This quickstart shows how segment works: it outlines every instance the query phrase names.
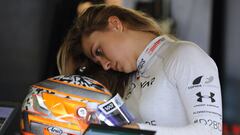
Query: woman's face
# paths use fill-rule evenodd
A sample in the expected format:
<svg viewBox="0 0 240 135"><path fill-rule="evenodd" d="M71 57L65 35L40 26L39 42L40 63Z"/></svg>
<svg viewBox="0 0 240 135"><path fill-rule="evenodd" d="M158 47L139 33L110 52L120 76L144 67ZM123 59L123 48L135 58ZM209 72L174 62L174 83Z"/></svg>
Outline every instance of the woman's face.
<svg viewBox="0 0 240 135"><path fill-rule="evenodd" d="M95 62L96 63L100 64L105 70L109 70L110 69L121 72L129 73L137 70L136 63L136 59L137 59L134 55L134 48L130 45L134 43L127 33L119 30L116 28L110 28L106 31L96 31L91 34L87 38L86 36L82 38L83 52L84 50L85 55Z"/></svg>

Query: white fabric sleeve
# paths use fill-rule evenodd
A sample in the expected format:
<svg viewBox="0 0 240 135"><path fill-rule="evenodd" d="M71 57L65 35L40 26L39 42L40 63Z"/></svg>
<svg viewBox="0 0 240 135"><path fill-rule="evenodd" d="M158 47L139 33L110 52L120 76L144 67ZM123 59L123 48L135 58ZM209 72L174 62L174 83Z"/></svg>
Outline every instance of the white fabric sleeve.
<svg viewBox="0 0 240 135"><path fill-rule="evenodd" d="M216 65L212 59L204 52L197 46L192 43L188 42L181 42L178 48L168 60L165 67L166 72L168 76L169 81L178 89L179 95L184 106L188 117L189 125L182 127L167 127L153 126L145 124L138 124L140 129L153 130L157 131L157 135L222 135L222 108L221 93L218 72Z"/></svg>
<svg viewBox="0 0 240 135"><path fill-rule="evenodd" d="M138 123L139 128L143 130L147 130L156 131L156 134L154 135L221 135L215 132L217 131L215 131L209 128L204 127L206 126L199 125L195 124L197 125L191 124L190 125L183 127L167 127L153 126L151 125Z"/></svg>

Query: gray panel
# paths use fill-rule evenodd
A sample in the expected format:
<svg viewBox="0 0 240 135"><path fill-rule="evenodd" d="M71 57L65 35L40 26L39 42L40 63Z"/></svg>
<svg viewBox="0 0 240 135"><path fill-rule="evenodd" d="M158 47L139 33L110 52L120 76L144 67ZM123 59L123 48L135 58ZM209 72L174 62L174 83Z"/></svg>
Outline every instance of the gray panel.
<svg viewBox="0 0 240 135"><path fill-rule="evenodd" d="M238 80L238 84L240 81L240 58L240 26L239 28L240 22L240 16L239 12L240 2L239 0L228 0L226 6L226 20L225 18L226 24L226 31L224 36L226 37L225 41L226 55L225 63L226 71L227 76L234 79Z"/></svg>
<svg viewBox="0 0 240 135"><path fill-rule="evenodd" d="M188 40L194 42L200 46L203 50L209 54L210 52L210 42L211 30L212 4L212 0L171 0L171 10L173 19L176 21L176 36L181 39L184 40Z"/></svg>
<svg viewBox="0 0 240 135"><path fill-rule="evenodd" d="M224 87L224 113L225 121L229 122L229 123L233 122L234 123L240 123L240 103L239 105L240 99L239 100L240 90L240 52L240 40L239 42L240 36L240 26L239 28L240 20L240 16L239 12L240 2L239 0L228 0L226 1L226 5L225 32L225 36L224 34L225 40L225 60L224 58L225 64L225 76L224 81L225 83L223 89Z"/></svg>

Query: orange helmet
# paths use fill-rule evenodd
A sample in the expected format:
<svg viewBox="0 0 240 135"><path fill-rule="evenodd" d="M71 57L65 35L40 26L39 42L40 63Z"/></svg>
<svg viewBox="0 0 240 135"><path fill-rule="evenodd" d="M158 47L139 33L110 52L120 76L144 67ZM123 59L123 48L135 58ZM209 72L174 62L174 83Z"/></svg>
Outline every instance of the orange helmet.
<svg viewBox="0 0 240 135"><path fill-rule="evenodd" d="M67 76L62 75L51 78L45 80L31 86L30 91L23 103L22 108L22 115L21 124L22 134L27 135L34 135L32 134L41 135L48 135L52 134L57 135L75 135L82 134L88 126L90 122L99 124L103 122L98 119L96 111L98 105L104 103L112 97L111 93L100 83L90 78L77 75L73 75Z"/></svg>

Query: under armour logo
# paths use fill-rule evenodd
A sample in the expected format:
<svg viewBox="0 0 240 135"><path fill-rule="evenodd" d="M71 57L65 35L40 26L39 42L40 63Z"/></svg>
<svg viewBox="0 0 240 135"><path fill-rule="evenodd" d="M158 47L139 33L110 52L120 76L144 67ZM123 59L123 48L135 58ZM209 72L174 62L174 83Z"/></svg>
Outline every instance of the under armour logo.
<svg viewBox="0 0 240 135"><path fill-rule="evenodd" d="M199 98L197 100L198 102L202 102L202 99L205 98L209 98L210 99L212 103L216 101L215 100L213 97L216 95L214 93L210 92L210 96L208 95L202 95L201 92L199 92L196 94Z"/></svg>

